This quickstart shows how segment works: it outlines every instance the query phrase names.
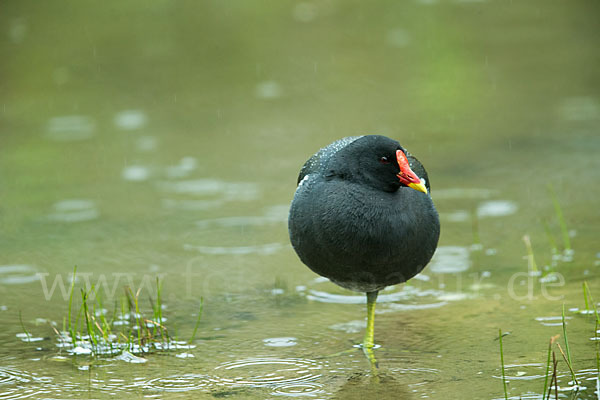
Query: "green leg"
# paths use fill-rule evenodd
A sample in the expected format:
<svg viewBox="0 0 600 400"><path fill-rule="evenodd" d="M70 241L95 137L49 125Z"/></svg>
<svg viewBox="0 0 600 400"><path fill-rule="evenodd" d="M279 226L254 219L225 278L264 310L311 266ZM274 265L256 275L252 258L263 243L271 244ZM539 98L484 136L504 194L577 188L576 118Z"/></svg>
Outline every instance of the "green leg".
<svg viewBox="0 0 600 400"><path fill-rule="evenodd" d="M374 347L374 326L375 308L378 291L372 292L367 292L367 326L365 335L363 343L363 348L370 349Z"/></svg>
<svg viewBox="0 0 600 400"><path fill-rule="evenodd" d="M377 370L378 364L373 351L374 343L374 328L375 306L378 293L377 291L372 292L367 292L367 326L364 339L362 344L363 351L370 363L374 379L378 380Z"/></svg>

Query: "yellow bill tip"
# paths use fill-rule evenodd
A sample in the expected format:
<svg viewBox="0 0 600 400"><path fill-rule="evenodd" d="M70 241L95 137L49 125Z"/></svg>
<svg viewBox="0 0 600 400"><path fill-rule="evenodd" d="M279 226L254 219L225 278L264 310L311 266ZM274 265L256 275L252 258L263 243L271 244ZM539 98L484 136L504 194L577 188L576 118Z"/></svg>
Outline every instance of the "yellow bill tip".
<svg viewBox="0 0 600 400"><path fill-rule="evenodd" d="M428 194L428 192L426 186L421 182L417 183L409 183L408 186L409 187L415 190Z"/></svg>

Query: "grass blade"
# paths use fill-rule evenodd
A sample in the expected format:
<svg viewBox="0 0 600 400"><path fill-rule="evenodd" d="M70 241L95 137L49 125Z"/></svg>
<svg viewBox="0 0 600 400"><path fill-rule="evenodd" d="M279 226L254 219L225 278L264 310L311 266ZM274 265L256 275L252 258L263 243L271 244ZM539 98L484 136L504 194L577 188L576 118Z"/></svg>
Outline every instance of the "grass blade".
<svg viewBox="0 0 600 400"><path fill-rule="evenodd" d="M550 373L550 369L552 352L552 346L557 339L558 339L559 335L558 335L551 337L548 348L547 361L547 363L545 377L543 393L543 400L546 399L546 393L548 389L548 378ZM552 384L552 380L551 379L550 384L551 385Z"/></svg>
<svg viewBox="0 0 600 400"><path fill-rule="evenodd" d="M544 228L548 241L550 245L552 254L558 254L558 247L556 243L556 241L550 230L549 223L545 220L543 220L543 224Z"/></svg>
<svg viewBox="0 0 600 400"><path fill-rule="evenodd" d="M524 242L526 247L529 266L530 267L532 271L537 272L537 266L532 248L531 241L529 235L524 235L523 238L522 238Z"/></svg>
<svg viewBox="0 0 600 400"><path fill-rule="evenodd" d="M565 313L565 307L563 302L562 313L562 324L563 332L565 343L566 352L569 364L570 363L572 362L569 348L567 332L566 328Z"/></svg>
<svg viewBox="0 0 600 400"><path fill-rule="evenodd" d="M499 329L499 337L500 355L502 372L502 376L504 392L505 399L508 400L507 384L506 380L504 362L503 352L502 331L503 330Z"/></svg>
<svg viewBox="0 0 600 400"><path fill-rule="evenodd" d="M192 343L196 335L201 319L203 308L203 299L201 296L200 301L200 305L198 313L198 317L196 323L191 337L189 341L189 343Z"/></svg>
<svg viewBox="0 0 600 400"><path fill-rule="evenodd" d="M69 297L68 310L67 321L68 319L68 331L71 337L73 343L73 347L76 347L76 338L75 331L72 324L71 316L72 304L74 290L75 280L77 267L75 264L73 271L73 275L72 275L70 291Z"/></svg>
<svg viewBox="0 0 600 400"><path fill-rule="evenodd" d="M27 336L28 341L31 341L31 335L25 327L24 323L23 322L22 317L21 310L19 310L19 318L20 324L24 332Z"/></svg>
<svg viewBox="0 0 600 400"><path fill-rule="evenodd" d="M572 367L572 361L569 346L566 326L565 317L565 308L563 302L562 315L562 322L563 332L565 344L566 354L566 358L559 343L558 347L566 361L571 373L573 381L578 385L578 383L574 371Z"/></svg>
<svg viewBox="0 0 600 400"><path fill-rule="evenodd" d="M573 382L578 386L578 382L576 378L576 376L571 364L568 360L566 355L559 343L557 343L557 346L570 371Z"/></svg>
<svg viewBox="0 0 600 400"><path fill-rule="evenodd" d="M565 220L564 219L563 213L557 198L553 185L549 184L548 187L551 196L555 211L561 229L563 240L564 246L566 251L571 251L571 246L570 239Z"/></svg>

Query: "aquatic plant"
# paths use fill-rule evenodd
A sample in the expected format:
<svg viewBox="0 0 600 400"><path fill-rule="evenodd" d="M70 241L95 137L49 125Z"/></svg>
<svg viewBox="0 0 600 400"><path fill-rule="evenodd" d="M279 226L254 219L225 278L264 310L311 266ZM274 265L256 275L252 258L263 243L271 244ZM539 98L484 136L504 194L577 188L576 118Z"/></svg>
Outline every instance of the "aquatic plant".
<svg viewBox="0 0 600 400"><path fill-rule="evenodd" d="M189 342L192 343L195 337L200 323L203 310L203 299L201 296L200 300L200 304L198 313L198 317L195 324L194 329L190 338Z"/></svg>
<svg viewBox="0 0 600 400"><path fill-rule="evenodd" d="M558 371L559 358L562 357L569 371L570 379L570 388L564 388L561 390L572 390L572 393L576 393L585 387L580 386L580 382L575 371L573 355L569 339L566 318L565 305L563 304L560 320L561 318L562 335L556 335L551 337L547 346L544 380L544 384L542 394L542 400L553 398L558 398ZM594 314L594 336L592 339L595 343L595 355L597 379L600 379L600 316L597 310L597 306L593 299L587 282L583 282L582 288L585 306L585 310L578 311L577 309L571 310L580 314L589 315ZM507 333L503 333L499 330L500 357L505 398L508 398L507 382L504 363L503 344L502 339ZM561 344L558 339L562 336L564 339ZM560 352L560 356L556 355Z"/></svg>
<svg viewBox="0 0 600 400"><path fill-rule="evenodd" d="M531 243L530 236L528 235L524 235L522 239L524 242L526 247L529 266L533 272L537 272L538 271Z"/></svg>
<svg viewBox="0 0 600 400"><path fill-rule="evenodd" d="M543 222L544 231L545 231L549 245L550 245L552 254L554 255L558 254L558 247L555 239L550 229L550 227L546 219L545 219L541 222Z"/></svg>
<svg viewBox="0 0 600 400"><path fill-rule="evenodd" d="M20 310L19 311L19 319L21 327L22 328L24 333L25 333L25 338L26 336L27 340L31 340L31 335L26 328L23 322L22 318L22 314Z"/></svg>
<svg viewBox="0 0 600 400"><path fill-rule="evenodd" d="M578 386L578 382L574 371L572 366L572 362L568 339L566 326L565 317L564 303L563 302L562 315L562 325L566 352L566 356L558 342L557 345L566 362L571 373L572 378L574 383Z"/></svg>
<svg viewBox="0 0 600 400"><path fill-rule="evenodd" d="M550 369L551 361L552 359L553 369L553 373L550 382L550 389L551 391L552 382L554 382L556 378L556 368L557 364L555 355L552 349L554 343L559 337L559 335L554 335L556 336L551 337L548 348L546 369L543 393L543 400L547 399L546 398L546 394L548 389L548 378L550 373ZM548 400L551 393L548 391Z"/></svg>
<svg viewBox="0 0 600 400"><path fill-rule="evenodd" d="M600 383L600 338L597 333L600 333L600 316L595 302L592 296L588 286L587 281L584 281L582 285L585 307L585 313L589 314L593 312L595 319L594 335L596 362L596 366L598 373L598 380Z"/></svg>
<svg viewBox="0 0 600 400"><path fill-rule="evenodd" d="M163 314L164 305L162 301L162 283L157 277L156 282L156 299L148 298L153 313L150 317L146 317L140 304L140 296L141 288L135 292L129 287L124 287L124 295L116 301L112 313L104 307L102 293L93 285L87 288L80 288L81 302L79 310L75 311L73 307L73 301L77 268L73 272L68 303L67 314L63 319L63 328L61 332L51 325L56 335L57 347L64 349L70 354L100 356L120 354L131 358L136 362L142 362L146 360L132 355L152 352L194 348L193 341L198 331L202 315L203 301L201 297L199 312L190 341L180 341L173 338L165 324L166 319ZM30 337L29 333L21 321L24 332Z"/></svg>
<svg viewBox="0 0 600 400"><path fill-rule="evenodd" d="M556 216L560 226L562 234L564 248L565 252L571 252L571 246L570 239L563 213L557 198L556 193L552 184L548 184L547 188L550 194L554 207Z"/></svg>
<svg viewBox="0 0 600 400"><path fill-rule="evenodd" d="M500 350L500 354L501 364L502 376L504 392L505 399L508 400L507 384L506 379L504 362L503 349L503 344L502 340L503 334L501 329L499 329L499 337L498 335Z"/></svg>

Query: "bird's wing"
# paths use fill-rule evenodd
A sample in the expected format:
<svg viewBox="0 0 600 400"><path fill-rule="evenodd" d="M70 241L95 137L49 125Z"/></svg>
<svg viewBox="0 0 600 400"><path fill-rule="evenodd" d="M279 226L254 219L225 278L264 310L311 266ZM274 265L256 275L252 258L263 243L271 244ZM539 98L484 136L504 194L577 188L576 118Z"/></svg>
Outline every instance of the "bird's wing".
<svg viewBox="0 0 600 400"><path fill-rule="evenodd" d="M303 180L305 176L318 171L322 168L325 161L338 151L363 136L353 136L351 137L347 137L340 139L321 149L306 161L301 170L298 177L297 184L298 184Z"/></svg>

